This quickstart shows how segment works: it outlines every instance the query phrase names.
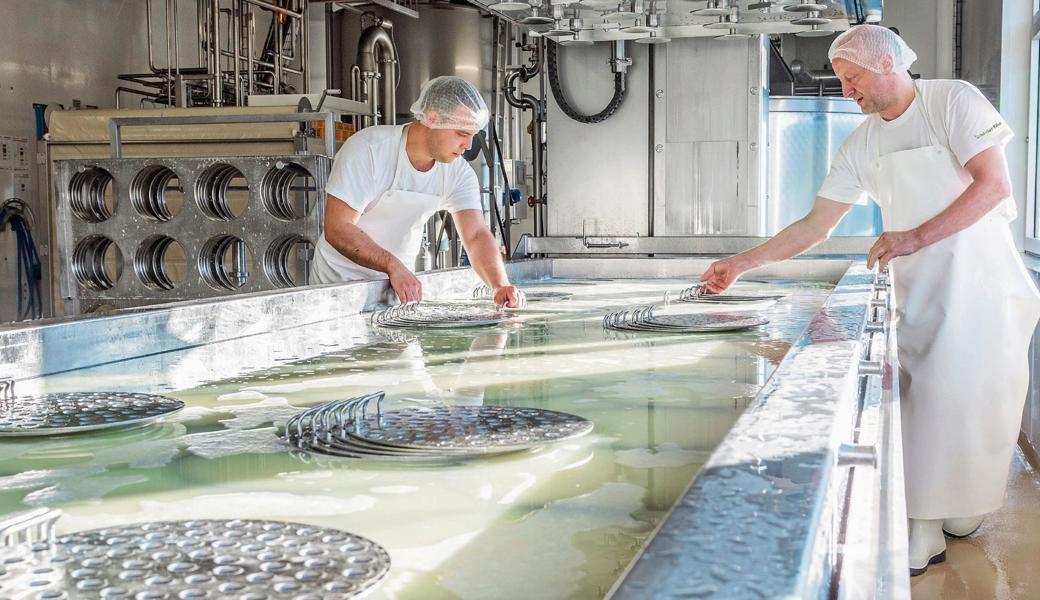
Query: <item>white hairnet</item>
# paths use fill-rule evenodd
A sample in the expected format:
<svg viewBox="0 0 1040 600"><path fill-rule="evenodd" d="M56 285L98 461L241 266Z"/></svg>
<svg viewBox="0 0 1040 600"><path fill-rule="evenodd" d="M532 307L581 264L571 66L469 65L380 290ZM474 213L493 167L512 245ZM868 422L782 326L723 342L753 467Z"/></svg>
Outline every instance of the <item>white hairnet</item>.
<svg viewBox="0 0 1040 600"><path fill-rule="evenodd" d="M441 76L430 80L423 88L418 99L411 105L411 111L416 120L433 129L455 129L471 131L483 130L489 119L489 111L479 91L470 83L462 78L450 76Z"/></svg>
<svg viewBox="0 0 1040 600"><path fill-rule="evenodd" d="M841 34L832 42L828 54L830 60L843 59L876 73L883 74L906 71L917 58L915 53L898 34L883 26L866 24L854 26ZM885 57L891 57L891 69L887 71Z"/></svg>

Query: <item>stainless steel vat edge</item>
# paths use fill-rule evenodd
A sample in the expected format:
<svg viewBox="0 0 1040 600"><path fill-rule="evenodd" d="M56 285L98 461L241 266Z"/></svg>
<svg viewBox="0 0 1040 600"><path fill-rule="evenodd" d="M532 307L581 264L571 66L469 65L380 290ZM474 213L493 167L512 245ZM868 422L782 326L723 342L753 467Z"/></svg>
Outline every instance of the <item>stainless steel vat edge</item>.
<svg viewBox="0 0 1040 600"><path fill-rule="evenodd" d="M842 598L873 588L875 597L909 598L905 512L903 502L898 391L878 374L861 371L862 365L886 364L890 374L896 366L895 339L877 299L883 295L861 262L810 259L796 262L814 276L846 273L759 394L657 530L611 594L616 598L677 597L696 592L701 597L822 597L836 590ZM46 381L39 376L231 340L354 314L384 302L388 289L386 281L369 281L189 302L98 316L57 319L42 325L0 327L0 358L7 368L0 376ZM706 259L585 258L510 262L510 277L518 281L551 275L616 273L620 264L644 265L673 274L700 268ZM466 294L478 280L469 268L420 274L429 296ZM853 462L864 455L875 457L873 465Z"/></svg>
<svg viewBox="0 0 1040 600"><path fill-rule="evenodd" d="M878 345L887 348L882 357L890 369L896 362L894 340L888 339L888 313L884 311L881 331L868 331L875 297L874 276L857 262L848 271L761 391L754 404L746 410L609 595L611 599L700 597L707 598L816 598L862 594L872 588L883 598L909 598L905 512L900 512L903 500L898 398L889 378L888 395L882 395L881 373L867 375L866 365L875 359ZM853 549L865 556L845 557L845 546L856 539L870 547ZM853 472L873 476L872 485L853 487ZM873 464L857 463L863 456L874 457Z"/></svg>
<svg viewBox="0 0 1040 600"><path fill-rule="evenodd" d="M88 315L51 319L36 325L15 324L0 327L0 376L20 380L233 339L307 324L369 310L389 300L389 286L386 280L352 282L270 292L259 292L218 299L196 300L118 311L105 315ZM462 268L418 274L427 297L467 294L480 282L472 269ZM520 281L544 277L549 274L550 264L544 260L509 262L507 269L512 280Z"/></svg>
<svg viewBox="0 0 1040 600"><path fill-rule="evenodd" d="M522 257L537 255L559 256L576 255L586 256L597 255L728 255L743 251L765 242L769 238L750 236L657 236L653 237L615 236L576 237L572 236L548 236L536 237L525 234L517 243L513 256ZM811 256L845 256L866 255L876 238L851 236L847 237L833 237L821 243L811 251Z"/></svg>

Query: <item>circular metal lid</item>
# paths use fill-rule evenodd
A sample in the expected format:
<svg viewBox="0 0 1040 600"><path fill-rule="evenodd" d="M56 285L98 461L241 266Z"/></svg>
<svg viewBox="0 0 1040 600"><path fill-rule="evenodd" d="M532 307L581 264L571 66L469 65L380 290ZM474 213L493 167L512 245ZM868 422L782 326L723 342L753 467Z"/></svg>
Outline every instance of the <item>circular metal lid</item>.
<svg viewBox="0 0 1040 600"><path fill-rule="evenodd" d="M736 30L733 30L729 33L717 36L713 39L720 40L746 40L751 38L752 36L749 34L737 32Z"/></svg>
<svg viewBox="0 0 1040 600"><path fill-rule="evenodd" d="M564 292L542 291L534 291L530 292L525 292L525 296L528 302L556 301L569 300L574 294Z"/></svg>
<svg viewBox="0 0 1040 600"><path fill-rule="evenodd" d="M593 429L592 422L576 415L543 409L494 406L446 406L430 408L411 408L392 411L358 420L355 428L348 430L350 436L367 442L398 447L451 452L501 452L529 448L585 435Z"/></svg>
<svg viewBox="0 0 1040 600"><path fill-rule="evenodd" d="M584 39L579 39L575 38L570 40L564 39L557 42L564 46L587 46L594 45L595 41ZM529 295L528 300L530 301Z"/></svg>
<svg viewBox="0 0 1040 600"><path fill-rule="evenodd" d="M55 435L140 424L172 414L182 409L185 405L182 401L158 395L120 392L72 392L17 397L0 403L0 436L28 436Z"/></svg>
<svg viewBox="0 0 1040 600"><path fill-rule="evenodd" d="M471 304L431 303L420 303L393 307L373 315L373 322L377 325L386 327L439 328L480 327L500 323L508 318L508 314L493 308Z"/></svg>
<svg viewBox="0 0 1040 600"><path fill-rule="evenodd" d="M603 10L616 9L619 4L617 0L582 0L579 4L579 6L595 10Z"/></svg>
<svg viewBox="0 0 1040 600"><path fill-rule="evenodd" d="M555 39L558 38L573 37L577 34L569 29L551 29L546 31L541 34L542 36L551 38Z"/></svg>
<svg viewBox="0 0 1040 600"><path fill-rule="evenodd" d="M767 324L768 320L757 316L745 314L713 313L699 314L655 315L648 319L633 321L625 321L610 325L610 328L626 331L639 331L677 333L702 333L735 331Z"/></svg>
<svg viewBox="0 0 1040 600"><path fill-rule="evenodd" d="M370 540L342 531L300 524L257 520L201 520L146 523L93 530L62 536L53 543L0 548L0 596L7 597L33 589L33 598L120 598L141 600L166 598L257 599L276 597L318 600L335 597L355 597L369 591L389 573L391 559L385 549Z"/></svg>
<svg viewBox="0 0 1040 600"><path fill-rule="evenodd" d="M783 298L783 295L738 295L716 294L702 294L697 296L683 299L681 299L682 302L695 303L737 304L744 303L750 303L768 301L774 301Z"/></svg>
<svg viewBox="0 0 1040 600"><path fill-rule="evenodd" d="M526 10L531 8L530 4L526 2L505 1L489 4L488 8L504 12L508 12Z"/></svg>
<svg viewBox="0 0 1040 600"><path fill-rule="evenodd" d="M635 42L641 44L662 44L670 42L672 38L650 35L652 36L635 39Z"/></svg>
<svg viewBox="0 0 1040 600"><path fill-rule="evenodd" d="M532 16L524 17L518 21L522 24L531 25L546 25L554 23L554 18L542 15L530 15Z"/></svg>
<svg viewBox="0 0 1040 600"><path fill-rule="evenodd" d="M817 17L811 17L805 17L793 20L791 23L797 25L822 25L829 24L830 20L825 18Z"/></svg>
<svg viewBox="0 0 1040 600"><path fill-rule="evenodd" d="M826 10L828 6L824 4L810 3L800 3L802 4L788 5L783 7L783 10L789 12L802 12L804 13L816 11L817 12Z"/></svg>
<svg viewBox="0 0 1040 600"><path fill-rule="evenodd" d="M620 27L620 31L627 33L649 33L656 30L656 28L640 24L624 27Z"/></svg>
<svg viewBox="0 0 1040 600"><path fill-rule="evenodd" d="M617 10L601 15L604 22L617 22L623 20L635 18L636 14L630 10Z"/></svg>
<svg viewBox="0 0 1040 600"><path fill-rule="evenodd" d="M795 36L808 38L813 37L821 37L830 36L838 33L837 31L814 29L796 32Z"/></svg>
<svg viewBox="0 0 1040 600"><path fill-rule="evenodd" d="M715 29L728 30L735 31L737 27L741 23L737 22L721 21L723 22L709 23L704 25L704 28L709 29Z"/></svg>

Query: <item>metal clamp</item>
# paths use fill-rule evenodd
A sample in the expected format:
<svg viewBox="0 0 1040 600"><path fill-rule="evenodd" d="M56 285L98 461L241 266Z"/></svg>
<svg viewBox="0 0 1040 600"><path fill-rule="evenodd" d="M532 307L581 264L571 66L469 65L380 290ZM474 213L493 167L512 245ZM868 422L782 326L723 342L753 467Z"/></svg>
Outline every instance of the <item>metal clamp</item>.
<svg viewBox="0 0 1040 600"><path fill-rule="evenodd" d="M876 298L870 300L870 308L885 308L889 305L887 299L880 299Z"/></svg>
<svg viewBox="0 0 1040 600"><path fill-rule="evenodd" d="M837 465L840 467L848 467L863 466L876 467L878 462L878 456L876 447L872 445L864 445L848 444L842 443L838 450L837 459Z"/></svg>
<svg viewBox="0 0 1040 600"><path fill-rule="evenodd" d="M8 378L0 378L0 400L6 401L9 400L13 400L15 396L14 389L15 383L14 379Z"/></svg>
<svg viewBox="0 0 1040 600"><path fill-rule="evenodd" d="M868 333L876 333L885 331L885 321L871 320L866 323L864 327L864 331Z"/></svg>
<svg viewBox="0 0 1040 600"><path fill-rule="evenodd" d="M881 361L874 361L864 360L859 363L858 371L861 376L883 375L885 371L885 364Z"/></svg>
<svg viewBox="0 0 1040 600"><path fill-rule="evenodd" d="M585 222L583 219L582 230L582 234L581 238L583 246L588 249L607 248L617 248L621 249L630 245L626 242L622 241L610 242L593 242L586 234Z"/></svg>

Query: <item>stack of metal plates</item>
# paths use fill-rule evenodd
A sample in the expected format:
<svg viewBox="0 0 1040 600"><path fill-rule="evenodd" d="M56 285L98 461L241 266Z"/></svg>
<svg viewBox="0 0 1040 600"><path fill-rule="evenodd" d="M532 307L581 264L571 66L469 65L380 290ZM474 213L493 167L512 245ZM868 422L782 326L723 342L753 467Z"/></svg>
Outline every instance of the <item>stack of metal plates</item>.
<svg viewBox="0 0 1040 600"><path fill-rule="evenodd" d="M72 392L24 396L9 396L0 400L0 436L33 436L56 435L143 424L177 412L185 406L182 401L158 395L120 392Z"/></svg>
<svg viewBox="0 0 1040 600"><path fill-rule="evenodd" d="M680 291L679 298L680 302L706 303L727 304L737 304L779 300L785 296L781 294L742 295L738 294L712 294L705 291L703 285L695 285ZM666 294L666 301L669 299Z"/></svg>
<svg viewBox="0 0 1040 600"><path fill-rule="evenodd" d="M338 530L291 523L256 520L201 520L145 523L85 531L42 542L0 548L0 598L135 598L141 600L167 598L354 598L371 591L390 571L390 558L386 550L371 540Z"/></svg>
<svg viewBox="0 0 1040 600"><path fill-rule="evenodd" d="M653 305L609 313L603 319L603 328L620 331L677 333L702 333L736 331L767 324L768 320L751 314L729 313L680 314L654 315L655 308Z"/></svg>
<svg viewBox="0 0 1040 600"><path fill-rule="evenodd" d="M527 303L551 301L558 301L569 300L573 295L572 293L549 291L530 291L523 289ZM481 284L474 289L472 296L474 300L489 300L493 298L493 290L485 284Z"/></svg>
<svg viewBox="0 0 1040 600"><path fill-rule="evenodd" d="M450 462L526 450L582 436L590 432L594 424L586 419L571 414L541 409L494 406L442 406L383 411L380 404L385 394L381 393L327 403L309 409L292 418L286 425L283 438L296 448L309 452L340 457L401 462Z"/></svg>
<svg viewBox="0 0 1040 600"><path fill-rule="evenodd" d="M488 326L500 323L509 318L508 314L492 308L467 304L437 303L420 303L412 302L381 310L372 315L372 324L387 327L416 328L448 328Z"/></svg>

